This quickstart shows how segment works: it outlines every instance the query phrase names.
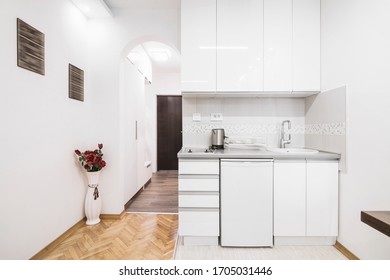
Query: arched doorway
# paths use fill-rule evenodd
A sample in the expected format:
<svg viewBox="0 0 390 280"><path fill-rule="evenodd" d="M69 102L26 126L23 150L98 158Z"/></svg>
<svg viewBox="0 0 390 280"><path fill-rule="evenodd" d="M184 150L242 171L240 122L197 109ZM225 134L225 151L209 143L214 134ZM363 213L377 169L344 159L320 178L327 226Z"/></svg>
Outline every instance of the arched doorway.
<svg viewBox="0 0 390 280"><path fill-rule="evenodd" d="M181 121L182 117L181 110L180 79L180 55L176 48L168 43L154 40L150 37L144 37L135 40L126 47L123 53L121 61L121 130L123 149L124 153L122 167L125 166L124 175L124 191L125 201L141 193L144 186L148 184L154 171L161 170L158 166L158 155L162 148L158 149L158 143L162 140L169 144L176 143L179 141L172 141L171 136L166 139L159 139L163 136L171 135L170 131L162 131L157 129L160 119L164 122L165 127L176 128L181 145ZM172 125L172 105L169 109L169 103L160 100L180 99L180 105L175 104L173 108L180 107L179 114L175 114L180 118L180 125ZM137 212L177 212L177 210L172 210L172 202L168 202L169 211L164 206L160 196L156 194L157 203L162 210L154 209L138 209ZM165 118L158 109L158 105L166 105ZM175 147L172 158L177 161ZM130 171L128 167L132 167Z"/></svg>

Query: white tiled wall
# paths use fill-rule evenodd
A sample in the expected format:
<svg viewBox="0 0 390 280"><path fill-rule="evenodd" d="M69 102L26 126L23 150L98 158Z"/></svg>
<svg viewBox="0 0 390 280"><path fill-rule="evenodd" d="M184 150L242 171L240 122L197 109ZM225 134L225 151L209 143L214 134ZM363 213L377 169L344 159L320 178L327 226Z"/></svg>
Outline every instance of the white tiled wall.
<svg viewBox="0 0 390 280"><path fill-rule="evenodd" d="M237 136L259 137L264 139L268 147L278 147L280 136L280 126L283 120L290 120L292 125L291 131L292 139L291 147L304 147L305 119L305 99L301 98L193 98L183 97L183 146L207 146L211 145L211 128L224 128L226 136L232 137ZM210 121L210 113L223 113L223 121ZM192 119L193 113L201 113L201 122L195 122Z"/></svg>
<svg viewBox="0 0 390 280"><path fill-rule="evenodd" d="M323 92L318 95L306 98L305 106L306 108L305 118L306 130L305 143L307 147L331 152L340 153L341 157L339 166L340 170L345 172L347 167L346 164L346 87L345 86Z"/></svg>

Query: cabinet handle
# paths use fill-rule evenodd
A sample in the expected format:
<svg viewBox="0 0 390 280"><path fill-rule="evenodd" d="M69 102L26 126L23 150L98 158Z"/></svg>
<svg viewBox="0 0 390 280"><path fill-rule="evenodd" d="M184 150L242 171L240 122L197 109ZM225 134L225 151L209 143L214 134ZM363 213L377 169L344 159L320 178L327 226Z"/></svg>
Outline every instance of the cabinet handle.
<svg viewBox="0 0 390 280"><path fill-rule="evenodd" d="M138 138L138 123L136 119L135 124L135 140L139 139Z"/></svg>

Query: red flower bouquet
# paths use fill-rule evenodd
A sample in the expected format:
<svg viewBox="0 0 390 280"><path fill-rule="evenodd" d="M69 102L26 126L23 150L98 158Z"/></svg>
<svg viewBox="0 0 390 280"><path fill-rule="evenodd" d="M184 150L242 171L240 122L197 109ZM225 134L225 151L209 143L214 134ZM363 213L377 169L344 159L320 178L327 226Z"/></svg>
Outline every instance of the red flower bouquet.
<svg viewBox="0 0 390 280"><path fill-rule="evenodd" d="M106 162L103 159L103 154L102 152L103 144L98 144L98 148L93 151L88 150L84 152L83 153L78 150L75 150L75 152L78 157L80 162L84 169L88 172L94 172L99 171L106 166Z"/></svg>

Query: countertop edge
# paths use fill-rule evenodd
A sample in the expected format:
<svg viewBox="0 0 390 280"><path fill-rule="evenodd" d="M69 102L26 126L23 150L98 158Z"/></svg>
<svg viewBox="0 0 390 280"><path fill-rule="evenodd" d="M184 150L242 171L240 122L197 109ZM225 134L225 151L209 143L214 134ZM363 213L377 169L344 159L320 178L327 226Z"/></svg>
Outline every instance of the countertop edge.
<svg viewBox="0 0 390 280"><path fill-rule="evenodd" d="M271 158L269 159L292 160L302 159L311 160L338 160L342 157L340 154L321 151L317 153L313 154L287 154L289 155L274 152L264 151L240 152L236 150L233 152L224 150L223 152L211 153L198 153L190 154L186 153L178 152L177 156L180 160L185 158L190 159L218 159L229 158L260 159Z"/></svg>
<svg viewBox="0 0 390 280"><path fill-rule="evenodd" d="M361 221L369 226L386 235L390 237L390 211L361 211Z"/></svg>

